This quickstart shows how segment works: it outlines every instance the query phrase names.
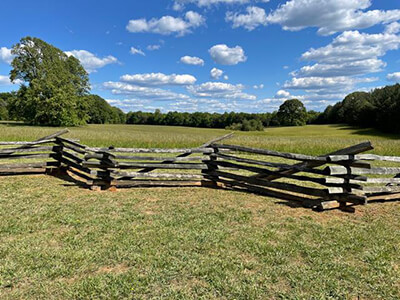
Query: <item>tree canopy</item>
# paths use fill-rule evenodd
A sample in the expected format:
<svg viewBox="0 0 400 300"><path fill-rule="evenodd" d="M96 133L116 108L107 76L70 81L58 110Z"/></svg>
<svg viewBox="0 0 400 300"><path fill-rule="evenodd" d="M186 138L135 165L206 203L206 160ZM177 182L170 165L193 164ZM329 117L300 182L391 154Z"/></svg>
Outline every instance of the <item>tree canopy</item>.
<svg viewBox="0 0 400 300"><path fill-rule="evenodd" d="M84 96L83 100L85 107L86 113L88 117L87 122L91 124L117 124L126 122L126 116L124 112L118 108L112 106L104 99L97 95L88 95Z"/></svg>
<svg viewBox="0 0 400 300"><path fill-rule="evenodd" d="M322 114L316 120L317 123L343 123L363 127L374 127L386 132L400 133L400 124L398 121L400 117L400 84L397 84L376 89L368 93L366 92L355 92L350 94L342 101L337 103L333 106L328 106Z"/></svg>
<svg viewBox="0 0 400 300"><path fill-rule="evenodd" d="M307 113L306 109L301 101L297 99L292 99L290 100L286 100L280 107L277 113L277 117L281 126L301 126L306 125L307 119Z"/></svg>
<svg viewBox="0 0 400 300"><path fill-rule="evenodd" d="M22 82L13 106L20 118L29 123L37 125L64 126L70 126L82 124L86 122L87 117L83 109L82 97L88 93L89 89L89 81L88 74L77 59L72 56L68 56L61 50L37 38L25 37L20 42L13 46L12 53L15 56L11 64L13 68L10 73L10 81L15 82L18 80Z"/></svg>

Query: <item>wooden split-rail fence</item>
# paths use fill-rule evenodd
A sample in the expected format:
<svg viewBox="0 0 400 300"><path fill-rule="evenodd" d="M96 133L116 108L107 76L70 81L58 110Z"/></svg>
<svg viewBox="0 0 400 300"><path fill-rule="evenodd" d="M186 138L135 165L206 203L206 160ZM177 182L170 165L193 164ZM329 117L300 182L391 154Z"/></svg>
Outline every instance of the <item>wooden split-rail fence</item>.
<svg viewBox="0 0 400 300"><path fill-rule="evenodd" d="M321 210L336 208L352 211L354 205L363 205L371 201L392 201L400 199L400 157L363 154L373 148L369 141L320 156L314 156L274 151L220 143L225 139L230 138L232 134L226 135L194 148L176 149L122 148L109 147L105 148L88 147L75 140L62 137L69 130L64 130L31 142L0 142L0 176L30 174L49 174L67 176L74 181L95 190L112 190L125 187L197 186L225 188L260 194L299 203L303 206Z"/></svg>

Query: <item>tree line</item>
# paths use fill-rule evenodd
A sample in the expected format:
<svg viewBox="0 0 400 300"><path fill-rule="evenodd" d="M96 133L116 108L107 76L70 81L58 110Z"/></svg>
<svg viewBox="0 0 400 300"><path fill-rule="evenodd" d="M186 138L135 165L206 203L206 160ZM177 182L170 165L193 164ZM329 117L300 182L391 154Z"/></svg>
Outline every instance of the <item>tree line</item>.
<svg viewBox="0 0 400 300"><path fill-rule="evenodd" d="M271 113L255 113L233 112L218 113L198 112L191 113L185 112L173 112L163 113L159 110L152 112L144 112L140 111L127 113L126 124L132 124L166 125L211 128L225 128L233 130L251 131L256 130L262 130L266 127L273 126L300 126L313 123L320 113L313 111L307 111L303 104L297 99L286 100L280 107L279 110Z"/></svg>
<svg viewBox="0 0 400 300"><path fill-rule="evenodd" d="M377 88L370 92L355 92L346 96L343 101L339 102L332 106L328 106L323 113L318 116L315 123L324 124L347 124L362 127L376 128L384 132L395 133L400 133L400 124L399 120L400 116L400 84L390 85L382 88Z"/></svg>

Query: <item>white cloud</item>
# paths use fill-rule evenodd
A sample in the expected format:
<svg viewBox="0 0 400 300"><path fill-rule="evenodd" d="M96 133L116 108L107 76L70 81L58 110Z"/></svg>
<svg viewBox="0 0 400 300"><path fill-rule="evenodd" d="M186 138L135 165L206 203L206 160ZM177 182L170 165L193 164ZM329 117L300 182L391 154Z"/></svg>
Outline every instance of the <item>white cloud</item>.
<svg viewBox="0 0 400 300"><path fill-rule="evenodd" d="M223 75L224 71L216 68L212 68L214 69L211 69L210 74L211 78L216 80L218 79Z"/></svg>
<svg viewBox="0 0 400 300"><path fill-rule="evenodd" d="M12 84L8 76L0 75L0 86L12 85L10 84Z"/></svg>
<svg viewBox="0 0 400 300"><path fill-rule="evenodd" d="M296 31L308 27L317 27L320 35L329 35L337 32L355 29L364 29L382 23L388 23L396 21L400 19L400 10L390 10L386 11L378 10L374 10L364 11L372 5L370 0L291 0L280 6L267 17L268 23L276 23L282 25L284 30Z"/></svg>
<svg viewBox="0 0 400 300"><path fill-rule="evenodd" d="M321 64L317 63L311 66L303 66L300 70L291 73L292 76L311 77L326 77L345 76L362 75L370 73L380 72L386 65L382 60L374 58L363 60L358 61L346 62L339 64Z"/></svg>
<svg viewBox="0 0 400 300"><path fill-rule="evenodd" d="M112 94L119 95L132 95L136 97L142 99L163 100L176 100L189 99L190 97L186 95L158 88L139 86L133 84L120 82L114 82L111 81L103 83L104 88L111 90Z"/></svg>
<svg viewBox="0 0 400 300"><path fill-rule="evenodd" d="M198 57L186 56L184 56L180 58L180 62L186 64L190 65L194 65L203 66L204 64L204 60Z"/></svg>
<svg viewBox="0 0 400 300"><path fill-rule="evenodd" d="M253 85L253 88L256 89L263 89L264 88L264 84L260 84L258 85Z"/></svg>
<svg viewBox="0 0 400 300"><path fill-rule="evenodd" d="M400 43L400 36L387 32L375 34L361 33L358 31L346 31L334 38L332 42L326 46L316 49L311 49L301 55L302 60L315 62L314 64L305 66L295 71L290 73L293 78L285 83L283 87L287 89L302 89L310 93L319 95L323 99L328 99L330 95L349 92L354 90L357 84L374 82L377 78L370 78L365 76L373 73L382 71L387 64L379 58L385 55L387 51L399 49Z"/></svg>
<svg viewBox="0 0 400 300"><path fill-rule="evenodd" d="M191 29L199 27L205 23L205 18L199 14L192 11L188 11L185 15L185 19L178 17L164 16L159 19L153 18L148 21L142 17L142 19L130 20L126 28L130 32L134 33L145 32L155 33L164 35L177 34L177 36L182 36L186 34L191 32Z"/></svg>
<svg viewBox="0 0 400 300"><path fill-rule="evenodd" d="M277 110L280 106L286 99L282 98L281 99L275 98L267 98L256 101L253 105L252 110L256 112L263 111L270 111Z"/></svg>
<svg viewBox="0 0 400 300"><path fill-rule="evenodd" d="M214 61L215 62L222 65L235 65L241 62L246 62L247 58L242 47L238 46L230 48L225 44L219 44L214 46L209 49L209 52L211 56Z"/></svg>
<svg viewBox="0 0 400 300"><path fill-rule="evenodd" d="M141 50L137 48L133 47L130 48L130 53L134 55L139 54L137 55L145 56L145 53Z"/></svg>
<svg viewBox="0 0 400 300"><path fill-rule="evenodd" d="M161 47L161 45L157 44L153 45L148 45L146 48L147 50L152 51L159 50Z"/></svg>
<svg viewBox="0 0 400 300"><path fill-rule="evenodd" d="M84 50L73 50L71 51L66 51L65 53L69 56L73 56L79 60L88 73L96 72L97 70L98 69L110 64L118 63L118 59L110 55L103 58L99 58L94 54L88 51Z"/></svg>
<svg viewBox="0 0 400 300"><path fill-rule="evenodd" d="M275 98L280 99L284 98L287 99L290 97L291 97L291 96L290 92L289 92L285 90L280 90L275 94Z"/></svg>
<svg viewBox="0 0 400 300"><path fill-rule="evenodd" d="M400 43L400 37L394 34L384 33L375 34L361 33L357 31L345 31L334 39L330 45L316 49L311 49L302 55L302 60L315 61L316 65L306 66L297 71L290 73L294 76L299 77L326 77L331 78L337 76L342 78L347 76L366 75L375 72L379 72L386 64L378 58L385 55L387 51L399 49ZM350 90L354 85L354 78L349 78L346 86L346 90ZM331 86L332 89L336 87Z"/></svg>
<svg viewBox="0 0 400 300"><path fill-rule="evenodd" d="M223 78L225 80L229 80L229 76L228 75L224 75Z"/></svg>
<svg viewBox="0 0 400 300"><path fill-rule="evenodd" d="M246 14L242 14L234 13L231 11L227 12L225 19L228 22L232 22L232 27L234 28L243 27L250 31L254 30L258 26L267 24L267 16L264 9L255 6L251 6L246 8Z"/></svg>
<svg viewBox="0 0 400 300"><path fill-rule="evenodd" d="M344 76L340 76L336 77L309 77L297 78L295 77L285 83L282 87L289 89L303 89L307 91L312 90L323 92L335 90L348 90L353 88L355 84L360 83L366 83L373 82L378 80L378 78L356 78Z"/></svg>
<svg viewBox="0 0 400 300"><path fill-rule="evenodd" d="M11 53L11 49L9 49L5 47L1 47L0 50L0 61L2 61L8 64L12 64L11 63L14 57Z"/></svg>
<svg viewBox="0 0 400 300"><path fill-rule="evenodd" d="M400 82L400 72L396 72L388 74L386 78L387 78L387 80L395 82Z"/></svg>
<svg viewBox="0 0 400 300"><path fill-rule="evenodd" d="M396 34L400 32L400 23L398 22L394 22L389 24L385 27L385 33L390 34Z"/></svg>
<svg viewBox="0 0 400 300"><path fill-rule="evenodd" d="M0 86L6 86L13 85L17 85L22 83L22 81L18 79L13 82L10 81L9 76L5 75L0 75Z"/></svg>
<svg viewBox="0 0 400 300"><path fill-rule="evenodd" d="M244 86L240 84L235 85L227 83L219 82L208 82L198 85L188 86L187 88L189 92L198 97L222 98L227 99L256 100L256 96L248 94L243 92Z"/></svg>
<svg viewBox="0 0 400 300"><path fill-rule="evenodd" d="M128 74L121 76L120 80L128 83L140 86L153 86L174 85L190 85L195 84L196 80L194 76L186 74L179 75L175 74L168 75L161 73L146 73L144 74L136 74L130 75Z"/></svg>
<svg viewBox="0 0 400 300"><path fill-rule="evenodd" d="M178 2L175 2L172 7L172 9L176 11L180 11L184 9L184 5Z"/></svg>
<svg viewBox="0 0 400 300"><path fill-rule="evenodd" d="M117 99L106 99L106 100L110 105L118 107L124 111L125 112L133 111L137 111L141 110L142 111L153 111L157 108L152 107L151 104L152 100L145 100L133 98L133 99L126 98L128 99L121 99L123 100Z"/></svg>
<svg viewBox="0 0 400 300"><path fill-rule="evenodd" d="M200 26L204 24L205 23L205 19L203 16L196 12L192 11L188 11L185 15L185 17L190 25L190 26L195 28Z"/></svg>

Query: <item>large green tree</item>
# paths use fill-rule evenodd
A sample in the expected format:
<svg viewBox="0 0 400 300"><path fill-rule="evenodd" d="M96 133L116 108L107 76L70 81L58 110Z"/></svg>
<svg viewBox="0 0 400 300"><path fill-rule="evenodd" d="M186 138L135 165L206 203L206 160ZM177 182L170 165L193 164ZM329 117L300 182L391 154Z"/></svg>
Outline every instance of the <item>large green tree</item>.
<svg viewBox="0 0 400 300"><path fill-rule="evenodd" d="M381 88L376 89L371 93L371 97L374 105L376 108L376 126L380 129L386 132L400 133L400 84L395 84L397 85L388 86Z"/></svg>
<svg viewBox="0 0 400 300"><path fill-rule="evenodd" d="M10 73L10 79L13 83L20 79L22 83L13 106L21 119L32 124L38 125L61 126L72 126L86 123L87 116L84 109L83 96L89 92L89 83L88 74L77 59L72 56L68 56L61 50L37 38L29 37L24 37L20 42L13 46L12 53L15 57L12 62L12 69Z"/></svg>
<svg viewBox="0 0 400 300"><path fill-rule="evenodd" d="M307 117L307 113L306 109L301 101L297 99L290 99L292 100L287 100L281 105L277 114L277 117L281 126L301 126L306 125Z"/></svg>

